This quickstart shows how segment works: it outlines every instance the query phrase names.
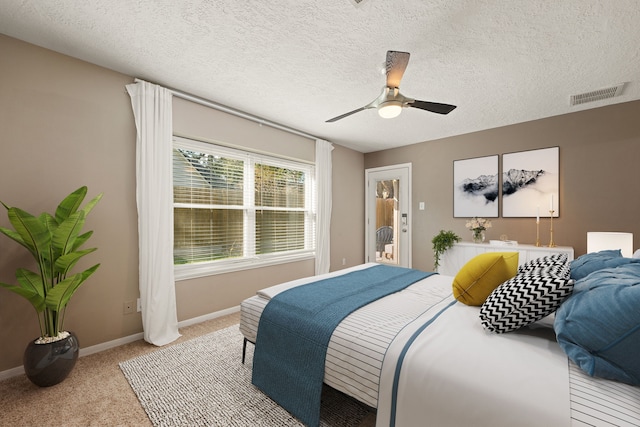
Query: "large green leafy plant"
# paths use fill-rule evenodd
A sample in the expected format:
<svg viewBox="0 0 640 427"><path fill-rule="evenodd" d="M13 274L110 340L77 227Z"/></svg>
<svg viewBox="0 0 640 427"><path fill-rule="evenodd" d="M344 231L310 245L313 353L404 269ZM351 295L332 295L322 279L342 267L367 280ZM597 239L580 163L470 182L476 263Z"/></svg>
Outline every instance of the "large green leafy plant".
<svg viewBox="0 0 640 427"><path fill-rule="evenodd" d="M41 338L57 338L62 331L66 305L80 285L98 269L100 263L81 272L72 274L71 270L82 257L96 250L96 248L79 249L92 235L92 230L81 234L86 217L101 198L102 194L95 197L82 208L80 207L87 193L87 187L83 186L70 194L58 206L54 215L43 213L36 217L18 208L8 206L2 202L8 213L9 220L14 230L0 227L1 232L27 249L33 256L37 263L38 273L20 267L16 272L17 286L0 282L0 286L26 298L33 306L38 314L41 334Z"/></svg>

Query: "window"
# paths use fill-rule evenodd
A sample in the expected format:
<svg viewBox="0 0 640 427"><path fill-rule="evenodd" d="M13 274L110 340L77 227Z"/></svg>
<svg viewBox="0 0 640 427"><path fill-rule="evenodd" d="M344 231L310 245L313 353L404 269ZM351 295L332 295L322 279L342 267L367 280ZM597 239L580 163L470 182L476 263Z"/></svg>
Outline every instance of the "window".
<svg viewBox="0 0 640 427"><path fill-rule="evenodd" d="M315 190L313 165L228 148L174 136L173 154L174 238L174 260L176 280L308 258L315 256Z"/></svg>

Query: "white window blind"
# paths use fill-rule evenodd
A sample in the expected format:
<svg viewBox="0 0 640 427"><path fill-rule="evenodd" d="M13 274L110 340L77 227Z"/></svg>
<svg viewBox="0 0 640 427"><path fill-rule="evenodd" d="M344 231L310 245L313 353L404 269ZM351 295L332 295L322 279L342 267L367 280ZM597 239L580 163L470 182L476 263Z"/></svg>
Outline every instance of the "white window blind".
<svg viewBox="0 0 640 427"><path fill-rule="evenodd" d="M228 148L174 136L173 157L174 228L174 264L176 268L176 278L188 278L268 264L312 257L315 253L315 218L314 171L312 165Z"/></svg>

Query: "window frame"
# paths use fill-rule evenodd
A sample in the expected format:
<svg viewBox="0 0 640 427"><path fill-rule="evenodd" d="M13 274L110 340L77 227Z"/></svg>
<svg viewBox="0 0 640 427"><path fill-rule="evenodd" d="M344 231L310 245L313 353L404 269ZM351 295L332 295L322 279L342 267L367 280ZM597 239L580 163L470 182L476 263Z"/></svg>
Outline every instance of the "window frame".
<svg viewBox="0 0 640 427"><path fill-rule="evenodd" d="M174 135L172 142L172 151L178 148L243 160L249 166L245 168L244 197L242 209L245 217L243 234L244 234L243 254L242 258L233 258L186 264L174 264L174 273L176 281L280 264L314 259L316 255L317 243L317 190L315 172L315 164L301 160L289 159L270 154L262 153L241 148L232 148L228 146L186 138ZM305 194L304 249L298 250L255 255L256 225L255 221L256 209L254 193L254 176L256 163L302 171L305 175ZM172 201L172 209L196 206L182 203L176 203L174 199L174 180L172 175L171 197ZM300 208L295 208L291 211L300 210Z"/></svg>

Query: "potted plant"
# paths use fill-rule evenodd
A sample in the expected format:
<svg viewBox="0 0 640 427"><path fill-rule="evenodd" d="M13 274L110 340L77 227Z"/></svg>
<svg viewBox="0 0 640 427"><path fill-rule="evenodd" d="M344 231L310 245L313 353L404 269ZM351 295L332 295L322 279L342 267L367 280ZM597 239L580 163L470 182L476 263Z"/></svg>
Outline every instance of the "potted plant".
<svg viewBox="0 0 640 427"><path fill-rule="evenodd" d="M77 338L74 333L63 330L64 317L67 304L80 285L98 269L99 263L79 273L72 274L71 270L82 257L96 250L97 248L79 249L92 235L92 231L80 234L85 222L85 218L101 198L101 194L92 199L84 208L80 208L87 192L87 187L83 186L70 194L58 206L54 215L45 212L36 217L18 208L9 206L1 202L7 210L9 220L14 230L0 227L1 232L27 249L33 256L37 264L37 273L23 268L18 268L16 272L17 286L0 282L0 286L26 298L34 307L38 316L41 336L28 345L24 355L24 368L28 378L35 384L42 386L51 386L64 380L74 366L78 356L79 347Z"/></svg>
<svg viewBox="0 0 640 427"><path fill-rule="evenodd" d="M439 230L441 231L437 235L433 237L432 241L434 254L434 270L437 271L440 264L440 260L443 253L447 250L452 247L454 243L461 241L460 237L452 231Z"/></svg>

